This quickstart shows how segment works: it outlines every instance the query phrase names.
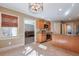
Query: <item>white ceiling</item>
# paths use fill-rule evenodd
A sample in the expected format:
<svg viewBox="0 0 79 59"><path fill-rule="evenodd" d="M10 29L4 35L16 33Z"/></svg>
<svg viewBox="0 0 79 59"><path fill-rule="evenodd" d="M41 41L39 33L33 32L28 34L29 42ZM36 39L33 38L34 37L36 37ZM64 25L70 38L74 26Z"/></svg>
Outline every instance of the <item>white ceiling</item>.
<svg viewBox="0 0 79 59"><path fill-rule="evenodd" d="M0 6L6 7L7 8L12 9L16 11L18 11L25 14L39 18L43 18L47 20L68 20L69 18L69 20L76 17L79 17L79 4L75 3L77 4L71 3L43 3L43 11L39 13L33 13L29 10L28 3L0 3ZM60 10L60 11L59 12L59 10Z"/></svg>

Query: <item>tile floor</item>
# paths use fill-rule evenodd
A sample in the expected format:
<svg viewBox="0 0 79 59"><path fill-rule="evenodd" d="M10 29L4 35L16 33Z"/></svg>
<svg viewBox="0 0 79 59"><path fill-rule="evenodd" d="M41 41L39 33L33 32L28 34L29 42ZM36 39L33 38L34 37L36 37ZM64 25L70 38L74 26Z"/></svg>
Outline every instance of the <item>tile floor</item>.
<svg viewBox="0 0 79 59"><path fill-rule="evenodd" d="M79 56L79 54L78 54L74 52L73 52L63 49L53 46L50 42L52 41L47 41L49 42L41 43L43 44L35 43L27 44L27 45L16 48L9 50L8 51L0 52L0 56Z"/></svg>

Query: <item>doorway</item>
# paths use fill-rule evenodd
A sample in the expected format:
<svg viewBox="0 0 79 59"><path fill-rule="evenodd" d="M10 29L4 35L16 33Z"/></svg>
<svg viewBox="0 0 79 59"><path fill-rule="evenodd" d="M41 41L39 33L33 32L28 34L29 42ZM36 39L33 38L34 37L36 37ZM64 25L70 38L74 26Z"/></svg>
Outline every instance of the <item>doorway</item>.
<svg viewBox="0 0 79 59"><path fill-rule="evenodd" d="M35 42L34 41L35 33L34 26L35 28L34 24L34 20L24 20L25 30L25 45L28 44Z"/></svg>

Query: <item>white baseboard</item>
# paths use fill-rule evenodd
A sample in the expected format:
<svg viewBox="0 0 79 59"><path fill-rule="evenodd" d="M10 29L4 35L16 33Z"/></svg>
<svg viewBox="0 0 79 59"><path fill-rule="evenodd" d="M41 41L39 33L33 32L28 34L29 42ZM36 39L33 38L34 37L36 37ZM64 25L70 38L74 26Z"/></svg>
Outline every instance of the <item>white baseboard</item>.
<svg viewBox="0 0 79 59"><path fill-rule="evenodd" d="M7 46L9 47L0 48L0 52L5 51L11 49L22 46L25 44L16 44L18 45Z"/></svg>

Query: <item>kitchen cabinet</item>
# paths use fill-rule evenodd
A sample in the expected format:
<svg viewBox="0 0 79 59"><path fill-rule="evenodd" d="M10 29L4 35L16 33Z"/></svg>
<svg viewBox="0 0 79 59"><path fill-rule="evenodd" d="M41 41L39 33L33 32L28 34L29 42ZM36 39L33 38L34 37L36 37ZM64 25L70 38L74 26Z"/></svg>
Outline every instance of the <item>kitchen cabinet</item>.
<svg viewBox="0 0 79 59"><path fill-rule="evenodd" d="M47 39L47 32L50 32L51 28L51 22L50 21L42 20L37 20L36 23L37 33L37 37L36 35L37 39L37 42L41 43L46 41Z"/></svg>
<svg viewBox="0 0 79 59"><path fill-rule="evenodd" d="M41 43L46 41L46 34L39 33L37 36L37 42Z"/></svg>

